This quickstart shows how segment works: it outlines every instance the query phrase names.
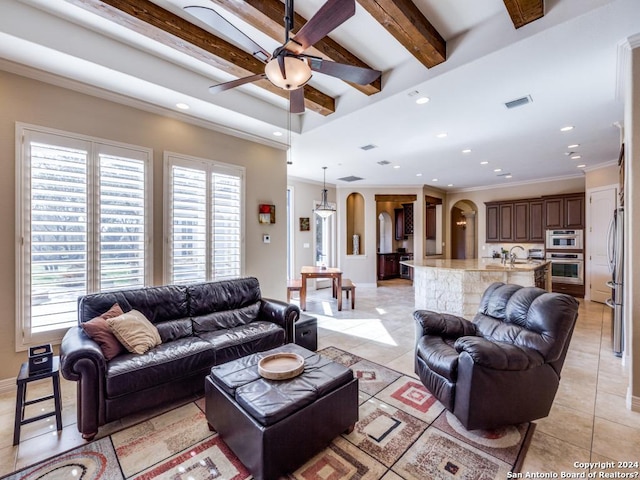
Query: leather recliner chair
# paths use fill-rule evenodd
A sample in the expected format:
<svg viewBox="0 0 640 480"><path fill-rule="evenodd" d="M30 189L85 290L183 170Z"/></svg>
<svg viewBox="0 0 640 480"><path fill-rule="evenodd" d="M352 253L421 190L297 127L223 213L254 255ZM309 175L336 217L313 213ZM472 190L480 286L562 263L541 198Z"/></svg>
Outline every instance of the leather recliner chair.
<svg viewBox="0 0 640 480"><path fill-rule="evenodd" d="M415 371L426 388L468 429L487 429L526 422L547 416L559 385L561 371L578 314L578 302L573 297L563 294L549 293L542 289L494 282L483 294L478 312L472 321L449 314L420 310L413 313L416 324Z"/></svg>

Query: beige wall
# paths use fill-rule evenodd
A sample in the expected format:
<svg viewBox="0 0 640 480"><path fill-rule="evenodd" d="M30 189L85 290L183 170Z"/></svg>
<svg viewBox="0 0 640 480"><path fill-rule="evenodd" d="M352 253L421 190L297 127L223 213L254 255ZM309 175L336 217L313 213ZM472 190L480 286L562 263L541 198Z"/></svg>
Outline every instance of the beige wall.
<svg viewBox="0 0 640 480"><path fill-rule="evenodd" d="M292 278L300 278L300 271L302 266L307 265L313 265L315 260L314 252L315 250L314 240L315 230L315 215L313 211L314 202L321 202L322 183L309 182L298 179L289 178L288 185L292 188L293 194L292 236L293 252ZM305 232L300 231L299 221L302 216L310 219L310 230ZM335 203L335 188L327 185L329 203ZM305 244L309 245L305 249Z"/></svg>
<svg viewBox="0 0 640 480"><path fill-rule="evenodd" d="M260 281L264 296L285 299L286 287L286 156L284 151L213 131L176 120L0 71L0 156L3 168L0 178L0 215L6 227L0 232L0 303L5 306L5 314L0 318L3 334L0 338L0 379L8 379L16 376L20 363L26 359L25 352L16 353L14 344L16 283L15 272L16 233L15 228L15 123L20 122L147 147L153 149L153 277L155 285L162 283L162 259L163 151L171 151L243 166L246 170L245 274L256 276ZM258 203L270 203L276 206L276 225L262 225L258 223ZM262 243L262 234L271 234L271 244Z"/></svg>
<svg viewBox="0 0 640 480"><path fill-rule="evenodd" d="M619 182L619 170L617 164L608 165L608 166L586 172L585 183L585 188L587 192L589 189L613 185L617 185Z"/></svg>

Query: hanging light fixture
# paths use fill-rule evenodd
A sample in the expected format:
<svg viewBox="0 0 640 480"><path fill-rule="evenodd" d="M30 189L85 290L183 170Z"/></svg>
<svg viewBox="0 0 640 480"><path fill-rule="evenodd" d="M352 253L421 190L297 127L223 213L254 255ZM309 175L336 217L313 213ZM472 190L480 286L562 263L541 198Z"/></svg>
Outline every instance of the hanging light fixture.
<svg viewBox="0 0 640 480"><path fill-rule="evenodd" d="M315 212L319 216L324 219L329 217L336 211L335 208L328 203L326 184L326 172L327 166L323 167L324 173L323 187L321 199L321 203L316 207Z"/></svg>

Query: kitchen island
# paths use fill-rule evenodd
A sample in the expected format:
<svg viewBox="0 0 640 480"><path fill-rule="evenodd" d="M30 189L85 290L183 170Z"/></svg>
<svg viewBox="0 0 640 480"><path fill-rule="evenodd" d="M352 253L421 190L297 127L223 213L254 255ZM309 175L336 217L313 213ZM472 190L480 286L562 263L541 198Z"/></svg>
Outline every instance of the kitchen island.
<svg viewBox="0 0 640 480"><path fill-rule="evenodd" d="M414 269L415 308L454 314L470 319L476 314L482 295L488 286L495 282L511 283L526 286L537 286L551 292L551 274L549 261L531 261L519 260L512 264L503 265L500 259L479 258L477 259L429 259L405 261L401 263Z"/></svg>

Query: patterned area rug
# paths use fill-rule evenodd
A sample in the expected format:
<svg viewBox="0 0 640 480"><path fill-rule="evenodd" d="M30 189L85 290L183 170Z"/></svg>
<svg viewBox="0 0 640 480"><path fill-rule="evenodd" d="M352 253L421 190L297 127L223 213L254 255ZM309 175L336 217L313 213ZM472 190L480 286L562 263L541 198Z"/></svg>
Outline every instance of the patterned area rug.
<svg viewBox="0 0 640 480"><path fill-rule="evenodd" d="M493 430L468 431L415 379L331 346L319 353L352 369L359 380L360 417L353 432L337 437L332 444L286 478L290 480L352 480L441 479L484 480L505 479L509 471L518 472L534 428L534 424L525 424ZM252 476L217 434L209 431L203 409L205 403L201 400L188 404L13 474L6 480L55 480L59 479L106 480L116 479L227 480L250 480Z"/></svg>

